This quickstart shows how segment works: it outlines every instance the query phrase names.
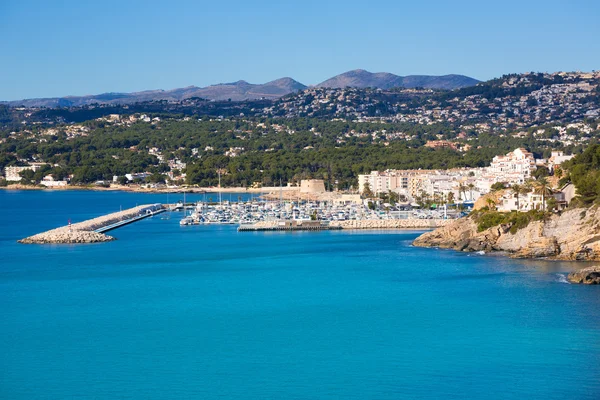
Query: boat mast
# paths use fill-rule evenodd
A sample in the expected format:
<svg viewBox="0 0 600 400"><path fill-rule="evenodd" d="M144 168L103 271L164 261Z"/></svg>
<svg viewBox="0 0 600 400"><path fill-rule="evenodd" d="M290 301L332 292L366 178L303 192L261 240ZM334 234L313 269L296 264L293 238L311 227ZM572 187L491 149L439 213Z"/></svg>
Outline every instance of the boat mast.
<svg viewBox="0 0 600 400"><path fill-rule="evenodd" d="M221 208L222 206L222 199L221 182L221 170L219 167L218 172L218 179L219 197L219 204Z"/></svg>

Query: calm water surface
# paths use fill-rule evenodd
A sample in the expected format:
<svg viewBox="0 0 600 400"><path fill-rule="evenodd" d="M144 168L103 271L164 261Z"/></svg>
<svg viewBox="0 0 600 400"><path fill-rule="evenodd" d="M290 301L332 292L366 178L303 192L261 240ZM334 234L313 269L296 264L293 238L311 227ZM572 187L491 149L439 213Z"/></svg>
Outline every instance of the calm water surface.
<svg viewBox="0 0 600 400"><path fill-rule="evenodd" d="M0 192L0 398L5 399L463 399L599 399L600 393L600 288L564 284L564 274L574 267L567 263L521 261L409 247L419 231L354 232L237 233L234 227L178 226L180 213L167 220L157 216L113 231L116 242L76 246L17 245L16 239L47 229L139 204L166 201L166 195L90 192Z"/></svg>

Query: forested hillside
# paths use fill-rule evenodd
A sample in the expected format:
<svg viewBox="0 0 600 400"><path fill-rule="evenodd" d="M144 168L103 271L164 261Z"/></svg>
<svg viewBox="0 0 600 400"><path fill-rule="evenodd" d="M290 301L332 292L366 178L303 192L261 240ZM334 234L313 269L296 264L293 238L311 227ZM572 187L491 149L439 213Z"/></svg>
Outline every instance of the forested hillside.
<svg viewBox="0 0 600 400"><path fill-rule="evenodd" d="M387 90L346 88L342 89L311 88L275 101L208 101L199 97L173 102L146 102L128 105L90 105L82 107L45 108L12 108L0 105L0 167L44 162L48 165L25 180L38 183L49 171L58 178L72 175L72 183L89 183L137 172L151 172L153 181L184 178L186 183L207 186L217 184L217 169L222 171L224 185L276 184L296 181L304 177L324 178L329 187L347 188L356 185L357 174L391 168L445 168L486 166L495 155L504 154L518 147L526 147L539 158L547 158L552 150L562 150L567 154L576 154L600 139L600 73L590 73L509 75L471 87L450 91L423 89L399 89ZM573 180L580 179L578 167L573 166Z"/></svg>

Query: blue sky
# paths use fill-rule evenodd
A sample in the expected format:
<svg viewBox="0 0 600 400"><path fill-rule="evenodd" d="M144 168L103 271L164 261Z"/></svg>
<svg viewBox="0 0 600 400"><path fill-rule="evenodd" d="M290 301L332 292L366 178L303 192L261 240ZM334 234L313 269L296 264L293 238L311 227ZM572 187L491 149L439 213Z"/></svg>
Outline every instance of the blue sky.
<svg viewBox="0 0 600 400"><path fill-rule="evenodd" d="M261 83L289 75L305 84L315 84L344 71L361 68L374 72L386 71L401 75L459 73L483 80L514 72L600 69L600 1L410 1L284 1L245 1L229 0L211 1L81 1L60 1L0 0L0 100L92 94L114 91L126 92L149 89L168 89L192 85L200 86L243 79L253 83Z"/></svg>

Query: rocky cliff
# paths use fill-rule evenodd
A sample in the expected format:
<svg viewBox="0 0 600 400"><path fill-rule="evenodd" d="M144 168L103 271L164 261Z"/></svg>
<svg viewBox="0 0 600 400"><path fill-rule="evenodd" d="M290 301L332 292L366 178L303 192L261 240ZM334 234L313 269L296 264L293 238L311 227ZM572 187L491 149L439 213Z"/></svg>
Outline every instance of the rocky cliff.
<svg viewBox="0 0 600 400"><path fill-rule="evenodd" d="M420 247L432 247L449 248L461 251L505 252L516 258L529 258L544 257L553 259L572 260L600 260L600 208L595 207L587 209L575 209L567 211L559 215L554 215L544 221L535 221L513 233L510 232L511 224L506 224L492 227L478 233L477 223L472 216L460 219L418 237L413 244Z"/></svg>

